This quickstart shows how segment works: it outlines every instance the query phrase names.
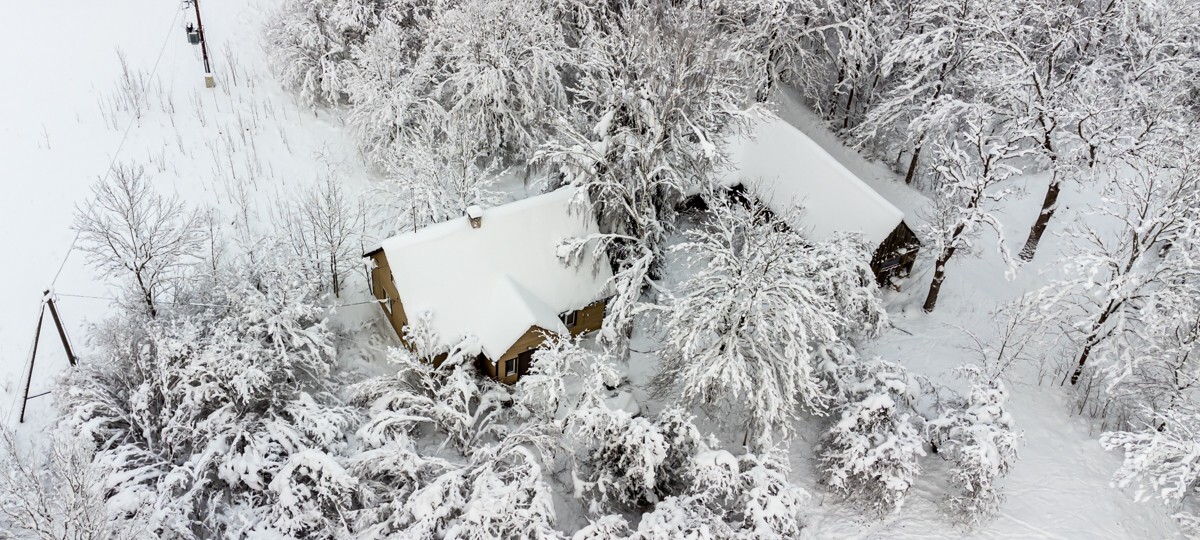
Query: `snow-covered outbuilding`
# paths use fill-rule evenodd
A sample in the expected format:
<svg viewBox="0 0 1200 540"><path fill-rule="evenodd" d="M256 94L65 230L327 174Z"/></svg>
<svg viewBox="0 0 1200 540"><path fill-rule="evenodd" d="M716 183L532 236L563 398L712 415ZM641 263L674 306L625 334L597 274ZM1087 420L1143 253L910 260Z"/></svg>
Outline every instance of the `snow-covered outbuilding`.
<svg viewBox="0 0 1200 540"><path fill-rule="evenodd" d="M773 211L780 213L801 206L801 212L794 212L792 227L815 241L822 241L837 233L848 232L859 233L876 248L870 265L882 285L893 277L906 275L910 272L920 246L919 240L905 222L903 212L881 196L804 133L772 113L761 113L746 134L728 140L729 166L723 173L721 183L756 198Z"/></svg>
<svg viewBox="0 0 1200 540"><path fill-rule="evenodd" d="M599 232L583 192L567 186L558 190L492 208L469 207L464 216L384 240L380 248L366 254L372 261L371 286L393 328L403 339L405 326L418 317L426 316L440 352L466 342L468 354L478 354L480 369L504 383L512 383L528 370L533 352L543 341L546 332L575 335L599 329L603 321L611 269L607 260L596 261L590 254L577 264L567 264L557 256L563 240Z"/></svg>

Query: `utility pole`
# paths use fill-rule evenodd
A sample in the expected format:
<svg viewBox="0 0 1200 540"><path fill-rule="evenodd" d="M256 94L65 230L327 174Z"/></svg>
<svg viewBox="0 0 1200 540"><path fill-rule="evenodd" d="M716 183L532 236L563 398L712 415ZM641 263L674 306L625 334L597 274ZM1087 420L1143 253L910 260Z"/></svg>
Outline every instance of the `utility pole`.
<svg viewBox="0 0 1200 540"><path fill-rule="evenodd" d="M24 422L28 402L30 398L29 395L33 372L41 330L45 312L45 305L43 302L41 311L39 315L34 337L24 388L23 399L19 419L20 424Z"/></svg>
<svg viewBox="0 0 1200 540"><path fill-rule="evenodd" d="M39 315L29 359L24 387L23 398L19 420L20 424L24 422L27 406L29 400L49 394L51 392L47 391L34 395L30 395L32 379L45 314L48 307L60 338L70 366L75 368L77 361L59 316L51 289L44 291L42 307Z"/></svg>
<svg viewBox="0 0 1200 540"><path fill-rule="evenodd" d="M199 0L190 0L195 12L197 25L196 29L199 35L205 74L205 84L206 88L215 88L215 80L211 69L209 57L207 49L207 43L204 32L201 17L199 6Z"/></svg>

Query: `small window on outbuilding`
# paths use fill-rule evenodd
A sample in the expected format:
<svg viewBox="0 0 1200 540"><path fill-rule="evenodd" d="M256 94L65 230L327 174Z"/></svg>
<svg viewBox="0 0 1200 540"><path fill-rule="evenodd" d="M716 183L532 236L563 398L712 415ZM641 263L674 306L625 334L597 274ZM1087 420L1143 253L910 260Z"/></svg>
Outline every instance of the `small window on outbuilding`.
<svg viewBox="0 0 1200 540"><path fill-rule="evenodd" d="M569 328L574 327L577 323L577 313L579 312L573 310L565 313L561 315L561 319L565 326Z"/></svg>
<svg viewBox="0 0 1200 540"><path fill-rule="evenodd" d="M506 377L510 377L516 375L517 371L517 358L512 358L514 359L509 359L504 362L504 373Z"/></svg>

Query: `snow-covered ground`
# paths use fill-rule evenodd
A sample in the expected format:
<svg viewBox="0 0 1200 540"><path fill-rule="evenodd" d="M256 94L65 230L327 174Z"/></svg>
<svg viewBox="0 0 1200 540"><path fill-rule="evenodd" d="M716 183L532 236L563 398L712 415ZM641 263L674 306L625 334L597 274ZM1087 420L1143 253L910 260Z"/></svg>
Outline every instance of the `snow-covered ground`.
<svg viewBox="0 0 1200 540"><path fill-rule="evenodd" d="M108 300L76 296L107 297L113 293L71 248L73 207L87 198L89 187L115 157L143 164L161 190L180 194L189 204L219 208L227 225L239 219L237 199L249 200L255 224L269 223L271 210L292 191L332 173L360 191L373 181L337 119L301 108L274 82L259 43L261 23L274 0L204 3L204 16L218 88L204 89L199 48L186 43L183 26L192 16L176 2L54 0L6 5L0 35L0 178L4 180L0 209L0 349L0 413L14 426L24 371L42 291L53 284L68 331L87 362L86 325L107 313ZM996 520L971 533L954 528L936 506L944 489L926 475L900 515L881 521L867 519L815 486L811 467L805 460L816 441L811 429L793 446L793 478L815 494L807 531L812 537L1157 538L1179 535L1166 510L1153 503L1137 504L1107 483L1121 456L1101 450L1088 418L1070 415L1065 391L1049 383L1035 385L1037 366L1016 366L1009 381L1011 410L1025 436L1021 459L1004 483L1009 500ZM919 311L932 265L926 252L902 293L888 294L889 308L896 326L868 350L941 382L953 382L949 371L969 357L961 327L984 333L992 326L992 309L1051 278L1059 249L1054 230L1075 217L1070 207L1088 202L1086 189L1064 193L1064 204L1038 256L1009 280L986 234L978 258L959 257L951 263L941 302L932 316ZM779 111L907 214L910 225L919 226L926 198L899 182L883 165L866 161L839 143L811 114L785 96ZM1024 239L1048 179L1037 175L1019 179L1029 190L1004 211L1009 239ZM67 365L47 320L34 379L34 393L46 389L52 376ZM51 396L30 402L35 426L48 420ZM141 87L142 76L148 84L138 115L120 105ZM635 362L629 368L635 382L652 366ZM129 69L123 72L117 52L122 51ZM646 404L643 391L633 395Z"/></svg>
<svg viewBox="0 0 1200 540"><path fill-rule="evenodd" d="M1166 509L1154 503L1135 503L1129 495L1109 486L1109 479L1120 463L1121 455L1102 450L1090 419L1071 414L1066 390L1055 380L1037 384L1039 368L1056 369L1057 359L1036 355L1045 365L1015 365L1009 374L1009 406L1019 428L1024 431L1021 459L1003 482L1009 499L997 519L970 533L952 528L936 505L945 492L925 475L899 517L881 522L859 519L855 513L837 504L825 504L812 519L809 531L817 538L842 537L899 538L957 537L1002 538L1172 538L1180 533ZM968 337L961 328L988 337L995 327L994 310L1053 279L1061 255L1062 237L1051 233L1044 240L1037 257L1009 279L992 235L984 232L978 246L979 258L959 255L949 263L941 301L931 315L921 310L932 272L932 253L925 251L901 293L888 294L887 302L894 327L864 352L900 362L914 372L945 384L961 384L950 371L959 365L975 361ZM921 215L929 201L881 164L869 161L845 146L789 95L781 100L779 115L796 125L907 214L906 221L915 228L924 223ZM1015 251L1036 216L1049 179L1044 173L1017 178L1025 194L1012 200L1002 213L1010 248ZM1080 210L1096 199L1085 186L1064 191L1051 232L1080 217ZM797 444L799 453L809 453L813 440Z"/></svg>
<svg viewBox="0 0 1200 540"><path fill-rule="evenodd" d="M0 169L5 193L0 199L0 250L6 263L0 270L0 415L16 424L24 371L43 290L53 285L68 332L87 361L86 327L109 310L109 300L75 296L112 297L106 282L90 270L81 251L69 251L75 236L71 226L75 206L89 198L89 190L113 160L144 165L155 186L166 193L178 193L190 206L217 208L226 228L241 218L238 199L249 201L250 223L265 227L280 200L320 178L334 173L357 192L372 180L336 118L304 109L279 87L270 73L260 43L262 20L276 2L258 1L202 4L217 88L205 89L199 47L187 43L183 25L194 17L181 3L131 0L98 3L75 0L7 5L0 29L0 70L5 74L0 96ZM51 377L68 364L47 317L36 365L33 394L48 388ZM52 395L30 401L30 415L44 419ZM123 70L118 53L123 55L129 70ZM137 114L128 102L138 101Z"/></svg>

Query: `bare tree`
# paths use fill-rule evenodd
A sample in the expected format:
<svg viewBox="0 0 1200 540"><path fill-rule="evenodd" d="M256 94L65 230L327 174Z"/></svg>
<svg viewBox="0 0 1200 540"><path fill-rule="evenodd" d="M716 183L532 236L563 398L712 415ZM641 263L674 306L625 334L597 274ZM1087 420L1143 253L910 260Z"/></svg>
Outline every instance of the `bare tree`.
<svg viewBox="0 0 1200 540"><path fill-rule="evenodd" d="M347 272L355 266L349 261L356 260L362 251L363 210L361 201L356 201L349 197L336 179L330 178L301 193L297 201L284 207L277 219L277 226L283 230L291 247L300 258L309 264L316 275L327 276L334 295L339 297Z"/></svg>
<svg viewBox="0 0 1200 540"><path fill-rule="evenodd" d="M164 289L172 274L180 269L184 262L202 251L205 239L203 214L189 208L175 196L165 197L155 191L141 166L116 164L108 177L93 188L93 196L87 205L77 208L74 226L80 235L81 249L87 254L90 263L108 277L132 277L140 303L144 303L150 316L157 317L156 298Z"/></svg>
<svg viewBox="0 0 1200 540"><path fill-rule="evenodd" d="M105 507L102 471L91 463L92 454L82 442L61 434L53 436L42 452L22 451L12 432L5 430L0 435L0 513L1 537L37 538L43 540L90 540L95 539L152 537L147 530L136 531L137 518L110 520Z"/></svg>

